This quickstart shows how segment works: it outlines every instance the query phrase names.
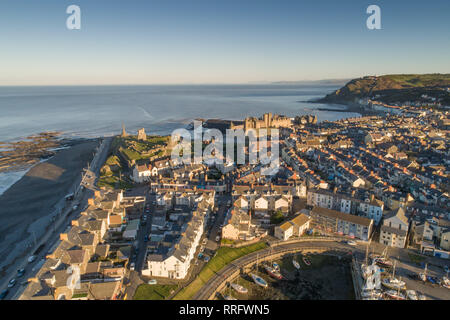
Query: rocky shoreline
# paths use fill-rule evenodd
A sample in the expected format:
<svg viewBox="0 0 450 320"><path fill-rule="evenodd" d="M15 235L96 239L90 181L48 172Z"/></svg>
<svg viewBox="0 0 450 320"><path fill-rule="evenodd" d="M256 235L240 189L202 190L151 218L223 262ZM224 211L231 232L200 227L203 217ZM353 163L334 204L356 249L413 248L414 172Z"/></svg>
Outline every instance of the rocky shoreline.
<svg viewBox="0 0 450 320"><path fill-rule="evenodd" d="M0 142L0 173L5 172L20 171L25 170L42 161L50 158L56 154L58 150L66 148L85 141L88 139L71 139L61 138L62 132L42 132L38 134L29 136L21 140L12 142Z"/></svg>

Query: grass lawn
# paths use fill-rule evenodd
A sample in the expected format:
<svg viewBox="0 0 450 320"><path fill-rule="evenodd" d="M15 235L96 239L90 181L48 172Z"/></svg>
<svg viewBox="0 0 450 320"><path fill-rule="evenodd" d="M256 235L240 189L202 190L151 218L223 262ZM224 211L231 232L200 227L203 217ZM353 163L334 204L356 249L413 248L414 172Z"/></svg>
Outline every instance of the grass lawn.
<svg viewBox="0 0 450 320"><path fill-rule="evenodd" d="M201 271L194 281L192 282L186 287L179 292L174 298L176 300L189 300L195 293L199 291L206 282L217 272L234 260L253 252L260 250L268 246L265 242L259 242L257 243L239 248L222 247L218 249L217 253L206 265Z"/></svg>
<svg viewBox="0 0 450 320"><path fill-rule="evenodd" d="M172 290L176 290L177 289L177 285L157 285L141 284L137 289L133 298L133 300L163 300L167 298L170 294Z"/></svg>
<svg viewBox="0 0 450 320"><path fill-rule="evenodd" d="M235 243L235 241L230 239L223 239L225 238L221 239L221 244L227 244L231 245Z"/></svg>
<svg viewBox="0 0 450 320"><path fill-rule="evenodd" d="M425 258L416 254L408 253L408 255L411 261L417 264L420 264L423 260L424 262Z"/></svg>
<svg viewBox="0 0 450 320"><path fill-rule="evenodd" d="M108 165L116 165L120 166L120 161L118 157L114 155L109 156L105 163Z"/></svg>
<svg viewBox="0 0 450 320"><path fill-rule="evenodd" d="M109 187L113 189L119 188L122 189L127 189L132 187L132 184L128 183L122 180L120 182L118 177L114 175L104 175L106 176L101 176L98 180L97 185L100 187Z"/></svg>

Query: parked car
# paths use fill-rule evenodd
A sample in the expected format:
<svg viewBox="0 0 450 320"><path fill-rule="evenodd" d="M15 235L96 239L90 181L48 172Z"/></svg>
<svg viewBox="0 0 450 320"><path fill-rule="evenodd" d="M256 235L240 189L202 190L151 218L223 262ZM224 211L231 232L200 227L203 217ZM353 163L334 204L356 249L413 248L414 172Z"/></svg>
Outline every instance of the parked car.
<svg viewBox="0 0 450 320"><path fill-rule="evenodd" d="M220 241L220 237L218 234L215 239L216 242L219 242Z"/></svg>
<svg viewBox="0 0 450 320"><path fill-rule="evenodd" d="M14 286L16 283L16 279L11 279L8 284L8 288L10 288L14 287Z"/></svg>
<svg viewBox="0 0 450 320"><path fill-rule="evenodd" d="M151 285L156 285L157 284L157 280L153 279L152 279L148 281L148 284Z"/></svg>
<svg viewBox="0 0 450 320"><path fill-rule="evenodd" d="M347 244L352 246L356 246L358 244L354 241L350 240L351 241L347 241Z"/></svg>
<svg viewBox="0 0 450 320"><path fill-rule="evenodd" d="M25 273L25 269L19 269L17 272L17 277L22 277Z"/></svg>
<svg viewBox="0 0 450 320"><path fill-rule="evenodd" d="M408 272L407 277L413 280L418 280L420 279L418 275L414 273L409 273Z"/></svg>
<svg viewBox="0 0 450 320"><path fill-rule="evenodd" d="M204 259L205 262L207 262L211 259L210 258L209 256L205 256Z"/></svg>
<svg viewBox="0 0 450 320"><path fill-rule="evenodd" d="M130 265L130 270L133 271L135 270L135 264L133 261Z"/></svg>
<svg viewBox="0 0 450 320"><path fill-rule="evenodd" d="M146 235L144 238L144 242L147 242L149 239L150 238Z"/></svg>
<svg viewBox="0 0 450 320"><path fill-rule="evenodd" d="M0 300L2 300L8 295L9 291L10 290L5 289L7 290L3 290L0 294Z"/></svg>
<svg viewBox="0 0 450 320"><path fill-rule="evenodd" d="M443 268L446 273L449 273L449 268L446 264L446 266L443 267L445 268Z"/></svg>
<svg viewBox="0 0 450 320"><path fill-rule="evenodd" d="M27 263L33 263L31 262L35 261L36 257L37 256L33 255L29 257L27 261L29 262Z"/></svg>

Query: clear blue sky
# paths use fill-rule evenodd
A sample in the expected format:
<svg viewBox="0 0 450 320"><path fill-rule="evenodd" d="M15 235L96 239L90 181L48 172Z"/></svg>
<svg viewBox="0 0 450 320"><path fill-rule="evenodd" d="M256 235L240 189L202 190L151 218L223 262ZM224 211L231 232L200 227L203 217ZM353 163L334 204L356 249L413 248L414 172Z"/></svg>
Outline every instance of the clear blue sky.
<svg viewBox="0 0 450 320"><path fill-rule="evenodd" d="M243 83L263 81L308 80L357 77L368 74L450 72L450 0L392 0L384 1L334 0L296 1L232 0L126 0L1 0L0 5L0 85L95 84L228 83ZM367 30L366 25L366 8L371 4L380 5L382 12L382 30ZM81 30L66 30L66 9L71 3L81 6Z"/></svg>

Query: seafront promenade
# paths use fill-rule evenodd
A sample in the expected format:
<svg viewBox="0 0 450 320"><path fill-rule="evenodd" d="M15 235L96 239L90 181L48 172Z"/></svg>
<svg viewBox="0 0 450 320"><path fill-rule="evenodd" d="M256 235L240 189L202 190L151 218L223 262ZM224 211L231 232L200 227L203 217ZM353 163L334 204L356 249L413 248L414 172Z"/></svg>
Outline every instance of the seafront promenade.
<svg viewBox="0 0 450 320"><path fill-rule="evenodd" d="M67 189L66 193L74 193L74 199L67 202L63 196L54 207L52 214L55 218L42 237L35 239L32 247L27 249L15 261L12 265L9 265L4 275L2 275L2 281L0 285L0 290L4 290L11 279L16 277L16 273L18 269L25 268L25 273L23 277L17 279L18 283L12 288L8 294L8 299L17 299L23 291L26 286L21 285L21 279L23 281L34 276L35 273L39 270L38 266L48 253L55 245L59 240L59 234L63 232L70 224L71 220L76 218L87 205L88 198L92 197L95 183L101 167L105 161L112 141L111 137L103 138L100 145L95 148L93 158L88 164L88 168L79 171L76 178L72 181L72 186ZM28 263L27 259L37 251L36 258L33 263Z"/></svg>

